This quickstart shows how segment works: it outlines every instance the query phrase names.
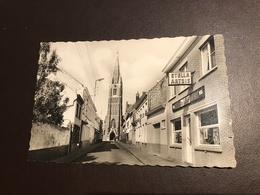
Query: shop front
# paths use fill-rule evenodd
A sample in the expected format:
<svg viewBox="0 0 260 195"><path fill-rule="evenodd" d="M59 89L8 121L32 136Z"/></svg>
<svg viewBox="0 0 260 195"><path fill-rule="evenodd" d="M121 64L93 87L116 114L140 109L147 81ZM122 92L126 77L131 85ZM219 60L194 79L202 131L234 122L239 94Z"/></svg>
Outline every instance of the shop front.
<svg viewBox="0 0 260 195"><path fill-rule="evenodd" d="M226 67L224 53L223 36L219 35L213 36L203 36L194 38L190 38L190 41L183 45L183 54L177 53L178 60L173 56L172 61L170 61L164 70L168 79L166 113L167 126L168 132L168 156L181 164L196 166L203 166L210 167L214 166L225 167L233 167L236 165L233 141L232 125Z"/></svg>

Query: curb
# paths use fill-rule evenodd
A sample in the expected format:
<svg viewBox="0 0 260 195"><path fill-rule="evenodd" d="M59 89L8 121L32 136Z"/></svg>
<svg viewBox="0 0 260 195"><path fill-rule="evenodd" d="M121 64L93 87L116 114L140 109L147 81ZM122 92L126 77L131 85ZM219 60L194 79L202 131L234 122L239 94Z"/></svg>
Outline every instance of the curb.
<svg viewBox="0 0 260 195"><path fill-rule="evenodd" d="M140 162L144 165L146 165L144 162L133 153L129 150L122 144L120 143L122 142L116 142L120 144L120 146L121 146L127 151Z"/></svg>

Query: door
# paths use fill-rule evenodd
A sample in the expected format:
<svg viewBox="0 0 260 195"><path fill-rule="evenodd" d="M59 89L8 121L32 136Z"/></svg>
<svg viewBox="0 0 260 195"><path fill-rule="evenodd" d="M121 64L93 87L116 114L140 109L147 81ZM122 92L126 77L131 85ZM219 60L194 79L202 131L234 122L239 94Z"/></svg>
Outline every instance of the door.
<svg viewBox="0 0 260 195"><path fill-rule="evenodd" d="M185 118L184 116L184 124L186 136L186 156L185 158L187 163L188 163L192 164L193 162L193 151L192 146L191 131L191 127L190 116L186 116Z"/></svg>
<svg viewBox="0 0 260 195"><path fill-rule="evenodd" d="M161 145L160 140L160 123L155 124L153 125L154 127L154 140L153 149L153 153L158 154L160 154L160 143Z"/></svg>

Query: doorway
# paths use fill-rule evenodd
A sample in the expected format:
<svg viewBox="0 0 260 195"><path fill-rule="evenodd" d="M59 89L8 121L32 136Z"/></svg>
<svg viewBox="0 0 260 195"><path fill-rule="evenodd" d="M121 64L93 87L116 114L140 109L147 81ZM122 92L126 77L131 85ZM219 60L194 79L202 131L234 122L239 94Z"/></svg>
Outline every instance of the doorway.
<svg viewBox="0 0 260 195"><path fill-rule="evenodd" d="M193 162L193 151L192 146L191 129L191 121L190 116L186 116L185 118L184 116L184 127L186 135L186 150L185 161L190 164L194 163Z"/></svg>
<svg viewBox="0 0 260 195"><path fill-rule="evenodd" d="M115 134L113 130L110 134L109 139L110 140L114 140L115 136Z"/></svg>

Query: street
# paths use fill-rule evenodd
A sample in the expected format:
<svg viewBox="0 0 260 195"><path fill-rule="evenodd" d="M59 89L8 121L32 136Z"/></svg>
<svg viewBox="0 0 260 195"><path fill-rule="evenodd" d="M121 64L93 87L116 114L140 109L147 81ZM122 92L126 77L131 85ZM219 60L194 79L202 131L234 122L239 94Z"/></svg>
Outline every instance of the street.
<svg viewBox="0 0 260 195"><path fill-rule="evenodd" d="M97 163L114 164L118 165L122 164L133 165L148 165L157 166L155 165L164 166L172 166L181 165L186 166L186 164L180 162L174 161L171 159L163 158L159 156L154 154L150 154L142 150L135 146L120 142L109 141L105 141L96 147L75 160L73 160L73 162L78 163Z"/></svg>
<svg viewBox="0 0 260 195"><path fill-rule="evenodd" d="M74 162L87 163L98 163L115 164L119 164L138 165L143 165L143 163L139 160L127 150L118 143L117 142L109 141L103 143L86 154L75 160L74 161Z"/></svg>

